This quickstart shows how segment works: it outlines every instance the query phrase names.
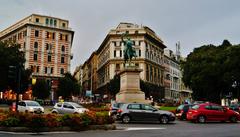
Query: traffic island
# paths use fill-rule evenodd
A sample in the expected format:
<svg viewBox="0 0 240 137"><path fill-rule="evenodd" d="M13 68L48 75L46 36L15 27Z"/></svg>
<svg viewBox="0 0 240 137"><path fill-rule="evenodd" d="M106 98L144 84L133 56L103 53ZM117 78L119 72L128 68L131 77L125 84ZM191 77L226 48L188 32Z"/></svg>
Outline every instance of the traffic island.
<svg viewBox="0 0 240 137"><path fill-rule="evenodd" d="M88 111L88 112L81 114L68 114L64 115L48 114L47 115L43 114L34 114L24 113L4 112L0 112L0 130L2 131L19 132L41 132L62 131L74 131L95 130L113 130L117 128L114 124L114 120L105 112L100 112Z"/></svg>

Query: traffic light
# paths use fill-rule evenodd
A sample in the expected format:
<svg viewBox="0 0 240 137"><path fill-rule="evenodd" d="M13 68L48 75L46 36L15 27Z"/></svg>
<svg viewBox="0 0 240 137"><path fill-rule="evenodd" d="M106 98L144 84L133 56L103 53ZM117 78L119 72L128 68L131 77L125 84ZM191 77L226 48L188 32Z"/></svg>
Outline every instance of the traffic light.
<svg viewBox="0 0 240 137"><path fill-rule="evenodd" d="M9 66L8 73L8 78L16 82L17 80L17 67L15 66Z"/></svg>

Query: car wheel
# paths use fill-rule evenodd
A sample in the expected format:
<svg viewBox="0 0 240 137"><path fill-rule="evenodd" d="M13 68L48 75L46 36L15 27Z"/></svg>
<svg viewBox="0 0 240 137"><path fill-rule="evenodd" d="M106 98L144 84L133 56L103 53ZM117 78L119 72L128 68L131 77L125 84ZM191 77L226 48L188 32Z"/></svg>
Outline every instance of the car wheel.
<svg viewBox="0 0 240 137"><path fill-rule="evenodd" d="M231 116L230 118L230 122L235 123L237 122L237 117L235 116Z"/></svg>
<svg viewBox="0 0 240 137"><path fill-rule="evenodd" d="M131 119L130 116L126 115L123 115L122 119L122 123L126 123L125 124L130 122Z"/></svg>
<svg viewBox="0 0 240 137"><path fill-rule="evenodd" d="M160 123L165 124L166 124L170 121L169 120L168 116L164 115L163 114L160 118Z"/></svg>
<svg viewBox="0 0 240 137"><path fill-rule="evenodd" d="M205 123L206 121L206 117L202 115L198 116L197 122L201 123Z"/></svg>
<svg viewBox="0 0 240 137"><path fill-rule="evenodd" d="M52 114L59 114L55 111L53 111Z"/></svg>

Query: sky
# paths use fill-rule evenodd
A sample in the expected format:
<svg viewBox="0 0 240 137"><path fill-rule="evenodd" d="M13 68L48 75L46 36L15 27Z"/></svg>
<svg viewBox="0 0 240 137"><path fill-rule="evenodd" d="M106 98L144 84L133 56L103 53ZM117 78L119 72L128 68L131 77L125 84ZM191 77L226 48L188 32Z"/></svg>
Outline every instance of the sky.
<svg viewBox="0 0 240 137"><path fill-rule="evenodd" d="M153 30L163 41L167 48L176 51L175 44L180 41L180 49L181 55L186 57L194 48L209 44L220 45L224 39L228 39L233 44L240 44L240 0L0 0L0 31L6 28L20 20L34 13L39 14L56 17L69 20L70 26L75 33L72 47L73 59L71 62L71 72L73 72L76 66L84 63L90 56L93 51L97 50L110 30L116 28L120 22L127 22L147 26Z"/></svg>

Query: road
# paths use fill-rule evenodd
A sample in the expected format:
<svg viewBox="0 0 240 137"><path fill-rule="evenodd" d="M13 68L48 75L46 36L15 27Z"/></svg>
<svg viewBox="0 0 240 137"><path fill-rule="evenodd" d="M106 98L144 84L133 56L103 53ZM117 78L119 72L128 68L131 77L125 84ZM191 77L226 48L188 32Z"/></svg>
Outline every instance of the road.
<svg viewBox="0 0 240 137"><path fill-rule="evenodd" d="M216 123L196 124L184 121L177 121L173 123L165 125L159 124L149 123L139 124L141 123L126 124L116 123L117 129L117 130L106 131L102 130L93 131L71 132L51 132L38 134L26 133L11 133L1 132L0 130L0 137L239 137L240 135L240 122L235 124L231 123Z"/></svg>

